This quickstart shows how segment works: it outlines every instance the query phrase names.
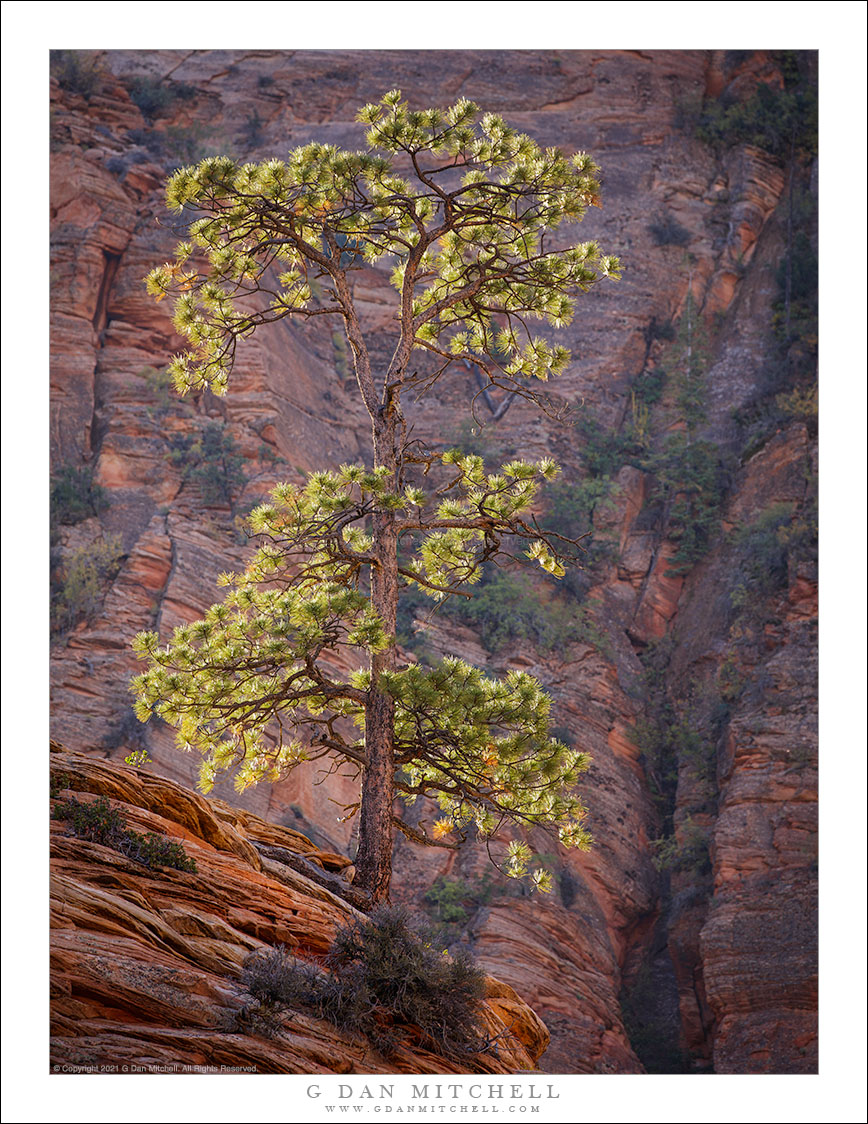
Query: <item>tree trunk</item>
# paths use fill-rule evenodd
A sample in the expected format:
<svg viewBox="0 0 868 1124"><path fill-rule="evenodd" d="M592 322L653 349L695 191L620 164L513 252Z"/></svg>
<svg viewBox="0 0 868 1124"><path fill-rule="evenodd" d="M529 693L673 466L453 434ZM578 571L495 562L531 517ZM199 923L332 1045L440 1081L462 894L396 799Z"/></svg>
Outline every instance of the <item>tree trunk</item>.
<svg viewBox="0 0 868 1124"><path fill-rule="evenodd" d="M376 513L373 522L373 552L377 562L372 568L371 581L372 603L392 640L389 648L371 657L371 682L366 707L365 741L366 761L362 784L358 847L355 885L370 896L373 903L388 899L391 878L394 792L394 700L378 688L379 677L382 672L393 668L395 663L394 641L398 599L397 538L394 512ZM396 419L393 411L380 411L374 422L374 467L389 467L391 474L390 487L396 487Z"/></svg>

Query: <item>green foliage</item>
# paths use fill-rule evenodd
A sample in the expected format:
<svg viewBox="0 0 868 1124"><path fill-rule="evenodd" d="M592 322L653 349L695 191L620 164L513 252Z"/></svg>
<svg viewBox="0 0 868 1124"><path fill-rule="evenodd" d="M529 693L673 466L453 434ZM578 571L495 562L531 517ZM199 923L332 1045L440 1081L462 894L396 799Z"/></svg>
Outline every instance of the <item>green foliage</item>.
<svg viewBox="0 0 868 1124"><path fill-rule="evenodd" d="M675 392L675 404L690 436L694 436L698 428L706 419L707 391L706 378L710 360L710 344L707 332L697 309L691 286L689 283L684 309L677 325L673 342L660 361Z"/></svg>
<svg viewBox="0 0 868 1124"><path fill-rule="evenodd" d="M306 750L293 729L358 761L365 743L341 741L333 724L335 717L352 718L363 731L370 672L357 672L347 684L333 680L318 664L324 651L380 652L391 644L382 622L360 584L360 571L371 541L362 524L374 503L413 512L427 510L429 502L419 488L393 495L385 486L386 473L345 465L339 472L314 472L303 487L283 483L250 517L251 530L266 539L243 575L225 576L236 588L199 623L178 628L170 645L161 648L156 633L139 636L135 650L152 665L133 685L139 697L137 712L143 720L155 712L178 728L179 745L198 748L205 756L199 781L207 791L218 771L239 765L236 783L239 789L266 777L275 779L318 750ZM410 667L382 673L378 685L395 701L394 758L402 768L397 787L408 796L431 795L449 815L448 827L459 831L472 822L484 835L494 832L504 815L528 823L555 823L563 843L586 848L590 839L580 825L585 811L572 789L589 760L549 736L549 701L534 678L517 672L497 681L458 660L447 660L435 668ZM432 501L439 519L421 536L417 555L402 572L403 578L439 602L451 583L477 580L486 539L469 516L483 505L492 518L506 520L533 502L538 481L551 474L552 465L512 462L499 474L486 474L479 459L450 452L440 457L453 473L452 497L441 488ZM536 558L546 570L557 564L543 545ZM537 629L539 623L521 616L518 628ZM509 861L513 873L524 873L527 863ZM276 745L265 733L269 727L281 731ZM468 514L466 526L451 526L460 513ZM554 631L554 616L544 623Z"/></svg>
<svg viewBox="0 0 868 1124"><path fill-rule="evenodd" d="M776 404L784 417L791 419L797 419L806 421L816 434L819 401L818 390L818 383L806 388L797 387L787 393L781 393L776 398Z"/></svg>
<svg viewBox="0 0 868 1124"><path fill-rule="evenodd" d="M786 253L778 265L776 276L779 296L773 306L773 323L776 335L783 349L790 349L797 343L802 375L807 378L815 375L818 340L818 281L819 273L817 247L818 241L818 207L816 194L803 183L792 184L788 199L787 231L788 237Z"/></svg>
<svg viewBox="0 0 868 1124"><path fill-rule="evenodd" d="M62 89L81 95L88 99L101 87L105 77L104 71L94 56L74 50L51 50L50 55L50 75L57 79Z"/></svg>
<svg viewBox="0 0 868 1124"><path fill-rule="evenodd" d="M664 388L666 384L666 372L661 366L644 371L634 382L632 388L632 393L637 401L649 407L656 404L662 399Z"/></svg>
<svg viewBox="0 0 868 1124"><path fill-rule="evenodd" d="M208 421L198 433L177 435L171 439L168 458L171 463L182 468L184 479L198 486L205 505L233 507L235 497L243 490L247 478L244 469L244 457L240 454L238 444L222 422Z"/></svg>
<svg viewBox="0 0 868 1124"><path fill-rule="evenodd" d="M424 896L425 902L434 907L438 920L447 924L460 924L467 920L468 914L465 904L471 896L471 889L463 879L454 879L439 875Z"/></svg>
<svg viewBox="0 0 868 1124"><path fill-rule="evenodd" d="M595 476L579 482L569 482L563 479L556 480L546 491L546 510L541 522L541 526L566 538L581 541L584 565L592 565L612 559L617 549L608 532L594 531L594 514L614 506L614 498L618 490L617 485L608 477Z"/></svg>
<svg viewBox="0 0 868 1124"><path fill-rule="evenodd" d="M355 267L395 255L399 261L392 278L400 292L412 281L413 346L440 354L486 360L495 346L508 357L503 371L508 378L547 378L564 370L570 353L540 336L525 337L512 327L512 315L540 318L557 327L569 322L574 310L570 290L586 290L603 277L617 276L619 263L590 241L562 250L542 251L541 236L565 221L579 221L598 198L597 168L585 153L568 158L555 149L541 150L529 137L515 132L494 114L485 114L477 126L478 108L464 98L448 110L411 111L394 90L377 105L364 106L358 118L368 126L368 152L346 152L315 142L291 152L289 160L240 165L228 157L217 157L177 171L167 187L167 205L176 212L197 208L207 213L190 226L191 241L180 246L176 260L151 272L148 291L158 297L180 288L174 325L193 345L172 364L179 391L210 385L217 394L225 393L232 350L228 339L308 307L313 299L309 276L329 276L330 264L348 241L358 247ZM273 260L270 247L264 261L250 248L257 244L272 247L271 237L279 239L275 256L286 264L279 290L260 313L234 308L231 292L242 280L258 282ZM462 177L460 193L452 193L447 229L438 225L445 193L434 180L444 172ZM398 173L406 154L423 163L434 157L442 170L413 181ZM202 279L188 264L194 245L206 253L210 270ZM496 328L490 314L498 309L509 315L507 328ZM291 235L286 237L286 213L294 215ZM324 259L316 257L323 242L331 248Z"/></svg>
<svg viewBox="0 0 868 1124"><path fill-rule="evenodd" d="M430 842L472 826L489 836L502 820L555 825L565 845L588 846L574 784L588 761L548 733L548 699L529 675L493 680L456 659L431 667L399 667L394 648L397 604L402 588L444 606L481 580L484 563L518 544L547 573L558 578L565 572L554 537L538 530L532 513L539 486L557 474L555 463L512 460L490 473L480 457L455 448L442 453L405 441L401 394L430 388L452 362L473 366L497 386L536 401L532 383L563 372L570 353L533 329L534 319L559 329L573 316L575 297L618 273L618 262L593 242L573 243L553 233L599 203L597 169L590 156L545 149L463 98L447 109L411 110L396 90L360 110L368 148L351 152L315 142L258 165L219 156L179 170L167 184L167 206L191 221L173 260L152 271L145 283L156 300L174 296L174 325L190 345L170 366L176 389L225 393L238 342L261 327L291 316L332 315L345 335L358 391L374 428L374 463L312 473L302 486L282 485L251 515L250 528L263 544L244 574L225 578L234 590L199 623L179 630L165 649L154 634L140 636L136 648L151 666L136 682L140 718L156 712L178 727L179 742L204 754L201 782L207 789L218 772L238 764L238 787L283 774L305 758L336 754L363 775L358 880L381 898L388 888L384 841L391 833L392 772L399 797L431 796L447 814ZM379 370L368 349L364 306L353 303L352 272L384 260L393 266L398 340L387 368ZM508 869L524 874L531 852L517 841L509 847ZM336 666L368 665L346 679L330 671Z"/></svg>
<svg viewBox="0 0 868 1124"><path fill-rule="evenodd" d="M652 497L670 503L667 536L678 544L666 575L682 575L688 573L709 548L712 537L719 527L721 505L725 489L725 479L718 449L712 443L704 441L690 442L685 434L675 434L667 439L662 450L652 461L656 477L656 487Z"/></svg>
<svg viewBox="0 0 868 1124"><path fill-rule="evenodd" d="M52 574L51 605L51 626L53 632L62 633L71 629L82 620L94 614L101 603L106 588L119 571L124 554L119 536L101 537L91 544L80 548L58 563Z"/></svg>
<svg viewBox="0 0 868 1124"><path fill-rule="evenodd" d="M69 774L63 773L52 773L50 777L50 798L54 799L58 798L61 792L70 787L71 781Z"/></svg>
<svg viewBox="0 0 868 1124"><path fill-rule="evenodd" d="M52 524L74 524L93 516L97 516L109 506L108 494L104 488L93 481L93 467L66 465L52 480L50 499L50 508Z"/></svg>
<svg viewBox="0 0 868 1124"><path fill-rule="evenodd" d="M474 628L487 651L494 653L502 651L506 645L521 640L528 640L542 650L553 651L574 643L589 643L603 651L606 641L595 625L589 610L536 587L525 574L517 571L496 570L487 572L471 600L453 600L443 608L444 615Z"/></svg>
<svg viewBox="0 0 868 1124"><path fill-rule="evenodd" d="M732 596L733 607L742 612L760 611L763 600L788 586L790 567L800 562L817 562L818 517L816 495L813 491L801 508L789 502L776 503L762 511L754 521L739 528L734 535L734 542L737 549L737 566Z"/></svg>
<svg viewBox="0 0 868 1124"><path fill-rule="evenodd" d="M692 289L688 286L688 294L672 345L662 358L661 365L674 392L674 403L683 429L668 436L661 447L647 456L641 466L655 475L655 486L649 500L659 505L665 516L665 534L678 544L667 574L685 575L707 551L712 537L719 525L720 509L725 489L725 477L719 452L715 445L698 437L700 427L706 418L707 389L706 378L710 360L708 337L695 305Z"/></svg>
<svg viewBox="0 0 868 1124"><path fill-rule="evenodd" d="M138 769L143 768L147 765L153 763L146 749L140 749L132 752L124 758L126 764Z"/></svg>
<svg viewBox="0 0 868 1124"><path fill-rule="evenodd" d="M133 77L129 84L130 98L146 118L151 120L169 110L177 100L189 100L197 95L195 87L184 83L179 83L144 75Z"/></svg>
<svg viewBox="0 0 868 1124"><path fill-rule="evenodd" d="M126 822L121 812L111 806L105 798L101 797L92 802L82 803L73 797L55 804L51 818L69 821L73 833L80 838L108 846L113 846L115 841L121 838L126 832Z"/></svg>
<svg viewBox="0 0 868 1124"><path fill-rule="evenodd" d="M708 829L696 824L689 815L672 836L651 840L654 867L659 871L690 873L695 878L707 877L711 872Z"/></svg>
<svg viewBox="0 0 868 1124"><path fill-rule="evenodd" d="M582 415L576 424L578 435L579 449L583 467L594 477L611 478L625 463L630 463L633 447L629 437L603 427L594 419L589 416Z"/></svg>
<svg viewBox="0 0 868 1124"><path fill-rule="evenodd" d="M322 971L293 959L281 948L253 954L245 964L241 980L249 994L258 1002L261 1014L275 1026L274 1014L285 1009L305 1009L347 1031L364 1034L384 1056L391 1056L409 1039L448 1058L467 1059L492 1046L480 1027L480 1010L485 991L485 976L464 949L451 956L435 951L427 934L416 929L404 907L378 907L367 921L354 921L339 930Z"/></svg>
<svg viewBox="0 0 868 1124"><path fill-rule="evenodd" d="M68 821L72 831L77 837L108 847L149 868L166 867L192 873L196 872L196 862L187 856L182 844L151 833L143 835L129 829L123 814L119 809L113 808L103 796L89 802L81 802L74 797L55 802L52 815L54 819Z"/></svg>
<svg viewBox="0 0 868 1124"><path fill-rule="evenodd" d="M785 80L784 87L763 84L758 86L755 93L744 101L725 99L709 101L704 106L695 127L697 138L719 150L738 144L750 144L780 158L788 158L794 151L815 156L817 149L818 108L816 85L808 53L787 52L788 57L782 59Z"/></svg>
<svg viewBox="0 0 868 1124"><path fill-rule="evenodd" d="M189 412L189 406L185 403L180 402L173 391L173 381L167 369L147 366L138 371L138 376L144 380L149 394L154 399L155 405L148 407L148 414L157 418L161 418L171 412Z"/></svg>

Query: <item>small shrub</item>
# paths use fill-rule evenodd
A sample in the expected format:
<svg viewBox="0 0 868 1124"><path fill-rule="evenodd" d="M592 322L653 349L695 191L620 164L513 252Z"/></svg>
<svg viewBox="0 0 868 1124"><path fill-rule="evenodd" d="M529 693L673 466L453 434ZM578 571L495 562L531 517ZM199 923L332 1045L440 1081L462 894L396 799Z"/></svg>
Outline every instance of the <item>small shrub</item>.
<svg viewBox="0 0 868 1124"><path fill-rule="evenodd" d="M652 862L658 871L682 872L691 874L696 877L704 877L711 873L708 830L696 825L688 815L685 823L675 835L650 841L654 852Z"/></svg>
<svg viewBox="0 0 868 1124"><path fill-rule="evenodd" d="M648 230L657 246L664 246L668 245L681 246L687 245L691 239L690 232L685 228L670 214L664 212L657 216L649 225Z"/></svg>
<svg viewBox="0 0 868 1124"><path fill-rule="evenodd" d="M281 1010L304 1008L344 1030L365 1034L379 1051L386 1055L393 1053L412 1027L418 1032L422 1045L450 1058L468 1057L491 1046L479 1027L479 1015L485 987L485 976L463 949L452 958L435 950L425 934L415 929L405 908L380 906L367 921L354 921L339 931L325 961L325 971L293 959L283 948L256 953L247 960L241 979L246 991L259 1003L259 1013L267 1028L276 1026L276 1016ZM257 1029L255 1018L250 1025Z"/></svg>
<svg viewBox="0 0 868 1124"><path fill-rule="evenodd" d="M74 552L67 561L58 563L52 574L51 607L52 632L61 633L69 630L81 621L93 615L101 602L106 586L118 573L124 556L119 535L103 538Z"/></svg>
<svg viewBox="0 0 868 1124"><path fill-rule="evenodd" d="M168 456L170 462L182 467L184 479L199 485L204 504L232 507L236 496L243 488L246 482L246 475L243 469L244 459L234 438L221 423L208 421L198 435L179 435L173 439Z"/></svg>
<svg viewBox="0 0 868 1124"><path fill-rule="evenodd" d="M245 962L241 976L242 984L249 994L263 1007L283 1007L298 1008L315 1002L317 992L316 983L319 973L315 967L297 960L287 952L284 946L253 953Z"/></svg>
<svg viewBox="0 0 868 1124"><path fill-rule="evenodd" d="M731 597L733 605L739 612L758 607L762 599L787 587L791 563L815 562L817 558L817 535L818 527L816 498L811 496L800 511L794 504L785 502L773 504L762 512L752 523L743 526L735 533L734 540L739 556L736 573L736 580Z"/></svg>
<svg viewBox="0 0 868 1124"><path fill-rule="evenodd" d="M124 758L126 764L138 769L153 763L146 749L140 749L132 752Z"/></svg>
<svg viewBox="0 0 868 1124"><path fill-rule="evenodd" d="M451 879L439 875L424 896L425 901L436 908L437 916L439 920L448 924L459 924L465 922L468 915L463 903L469 897L469 888L463 879Z"/></svg>
<svg viewBox="0 0 868 1124"><path fill-rule="evenodd" d="M99 89L105 76L104 72L94 57L72 50L55 50L50 52L50 75L56 78L61 88L69 92L79 94L88 99Z"/></svg>
<svg viewBox="0 0 868 1124"><path fill-rule="evenodd" d="M146 118L152 119L168 109L178 100L188 100L196 95L196 88L186 83L177 83L143 75L133 77L129 86L130 98Z"/></svg>
<svg viewBox="0 0 868 1124"><path fill-rule="evenodd" d="M248 114L240 136L240 142L249 148L254 148L262 144L264 138L263 127L265 123L260 117L257 110L255 108L252 114Z"/></svg>
<svg viewBox="0 0 868 1124"><path fill-rule="evenodd" d="M111 156L105 162L106 169L112 173L122 178L128 169L129 165L128 160L121 156Z"/></svg>
<svg viewBox="0 0 868 1124"><path fill-rule="evenodd" d="M129 130L126 134L126 138L130 143L144 147L153 161L163 164L169 170L196 163L207 156L216 154L216 148L211 139L211 133L201 123L195 122L190 125L170 125L163 128L150 128ZM141 154L134 154L131 158L134 163L142 160Z"/></svg>
<svg viewBox="0 0 868 1124"><path fill-rule="evenodd" d="M126 833L126 822L120 811L112 808L103 796L92 802L83 803L74 798L59 802L54 806L53 819L69 821L73 832L77 837L118 849L117 845Z"/></svg>
<svg viewBox="0 0 868 1124"><path fill-rule="evenodd" d="M802 420L816 433L818 413L818 383L814 384L806 389L794 388L791 392L778 394L775 400L777 407L786 418Z"/></svg>
<svg viewBox="0 0 868 1124"><path fill-rule="evenodd" d="M94 482L92 466L77 467L67 464L52 480L50 499L50 510L52 522L63 524L74 524L99 514L109 506L108 494L104 488Z"/></svg>
<svg viewBox="0 0 868 1124"><path fill-rule="evenodd" d="M117 848L132 859L150 868L159 867L166 867L188 872L196 873L196 861L187 856L182 844L152 833L141 835L133 831L127 831L127 840L123 846Z"/></svg>
<svg viewBox="0 0 868 1124"><path fill-rule="evenodd" d="M83 803L73 797L66 800L58 800L53 809L53 819L68 821L74 834L78 837L106 846L149 868L167 867L193 873L197 870L195 861L187 856L182 844L152 833L142 835L128 828L123 813L118 809L114 809L104 797L99 797L94 801Z"/></svg>
<svg viewBox="0 0 868 1124"><path fill-rule="evenodd" d="M54 799L58 798L60 793L69 787L71 782L71 777L67 773L51 774L50 781L50 797Z"/></svg>
<svg viewBox="0 0 868 1124"><path fill-rule="evenodd" d="M454 599L443 606L442 611L445 615L468 625L476 631L482 644L489 652L497 653L512 641L527 639L542 649L551 651L573 643L587 642L604 651L607 642L594 623L589 609L583 606L565 603L560 597L546 598L524 574L495 569L494 574L486 573L471 599Z"/></svg>

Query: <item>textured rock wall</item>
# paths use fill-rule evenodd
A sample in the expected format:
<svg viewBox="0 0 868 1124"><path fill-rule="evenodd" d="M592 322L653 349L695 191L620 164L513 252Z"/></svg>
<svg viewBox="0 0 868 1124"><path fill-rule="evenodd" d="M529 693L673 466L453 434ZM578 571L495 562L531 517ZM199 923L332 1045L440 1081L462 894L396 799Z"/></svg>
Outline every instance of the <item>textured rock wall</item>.
<svg viewBox="0 0 868 1124"><path fill-rule="evenodd" d="M55 465L90 465L112 502L100 515L59 530L60 557L110 534L121 535L124 559L99 609L52 646L52 730L72 748L121 759L144 738L127 716L131 637L145 627L167 633L217 600L216 575L237 566L244 552L228 508L204 503L201 493L166 456L172 441L210 420L224 423L246 458L247 481L235 505L254 501L276 480L365 456L370 440L339 338L324 324L282 325L246 344L227 398L176 403L157 376L178 346L167 307L147 299L140 279L171 252L175 239L160 197L166 169L216 150L259 159L312 139L358 146L355 109L395 85L412 101L431 105L468 95L545 143L591 151L604 170L603 208L588 215L581 232L623 258L624 280L590 294L565 336L574 363L551 391L606 428L623 432L636 422L632 386L666 359L665 326L683 311L689 286L705 323L716 328L704 434L733 458L720 528L709 554L688 574L672 575L673 544L646 517L654 481L634 464L619 468L613 505L597 522L617 546L614 556L589 570L584 589L601 641L577 642L554 655L520 641L493 655L463 625L437 620L427 636L433 652L457 652L497 671L519 666L539 676L555 698L557 721L595 760L585 789L597 845L588 856L552 855L558 892L547 902L485 891L486 856L472 849L442 858L398 842L396 893L421 900L438 875L476 888L453 935L471 944L484 963L530 1002L552 1029L552 1044L540 1065L554 1072L639 1072L643 1067L629 1042L644 1019L696 1065L724 1072L791 1072L815 1065L813 890L815 574L793 572L758 635L739 639L730 594L734 549L725 534L777 502L803 503L813 444L801 422L786 423L754 456L743 458L733 412L748 410L764 387L775 346L770 326L783 233L776 211L787 181L778 161L743 144L717 155L677 124L685 106L710 93L749 91L761 80L780 81L774 62L759 52L735 64L714 52L378 52L118 52L98 53L99 81L87 95L52 81L52 454ZM672 816L678 841L697 828L707 842L708 868L657 872L651 841L665 833L636 726L648 708L647 653L666 643L665 688L680 705L680 688L716 690L723 665L742 685L708 743L715 760L699 779L694 761L680 760ZM237 795L225 783L216 794L251 813L307 831L329 851L350 849L352 829L329 798L349 804L353 785L300 772L283 782ZM572 480L583 472L581 435L517 403L482 435L506 450L555 454ZM409 408L409 419L423 437L455 441L475 390L458 371ZM354 290L373 333L375 355L389 354L390 291L386 276L364 270ZM190 785L196 766L163 728L144 735L155 772ZM663 403L658 436L678 423ZM707 698L695 712L712 726Z"/></svg>

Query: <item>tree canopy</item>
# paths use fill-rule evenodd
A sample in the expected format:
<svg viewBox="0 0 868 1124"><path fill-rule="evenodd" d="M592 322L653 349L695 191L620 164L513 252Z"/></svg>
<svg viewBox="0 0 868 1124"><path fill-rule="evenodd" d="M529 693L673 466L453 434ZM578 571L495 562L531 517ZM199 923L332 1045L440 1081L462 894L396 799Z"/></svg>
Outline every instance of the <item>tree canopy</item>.
<svg viewBox="0 0 868 1124"><path fill-rule="evenodd" d="M177 629L168 646L150 632L135 644L151 666L135 683L141 719L155 712L178 728L179 744L203 753L202 783L207 789L221 770L237 767L238 787L280 776L307 758L360 774L358 882L376 901L388 895L393 827L420 842L454 846L469 826L490 837L504 822L555 825L565 846L588 846L583 805L574 787L589 758L549 735L549 700L533 677L515 671L500 681L455 658L432 668L400 663L394 640L400 589L415 585L434 600L467 595L486 561L518 548L552 574L561 575L566 540L540 530L533 513L539 485L559 472L553 461L514 461L491 473L480 457L428 449L408 437L401 407L402 392L432 385L456 359L473 364L485 382L537 401L536 382L564 371L570 352L530 326L536 320L558 329L572 318L575 295L618 273L618 263L593 242L566 244L554 232L600 202L597 169L590 157L540 146L463 98L448 109L411 110L394 90L358 113L367 128L367 150L350 152L314 142L293 151L288 160L242 165L221 156L178 171L168 183L167 204L191 221L174 260L152 271L146 283L154 297L175 296L175 324L190 345L170 366L179 392L205 387L225 394L240 340L259 328L287 317L336 316L343 324L361 397L372 422L372 463L313 472L304 485L281 484L250 519L259 546L245 572L222 578L232 591L200 621ZM385 259L397 292L391 360L378 369L371 358L370 334L353 296L353 271ZM395 815L395 796L434 798L443 813L434 824L409 825ZM525 843L510 843L509 872L525 873L531 855Z"/></svg>

